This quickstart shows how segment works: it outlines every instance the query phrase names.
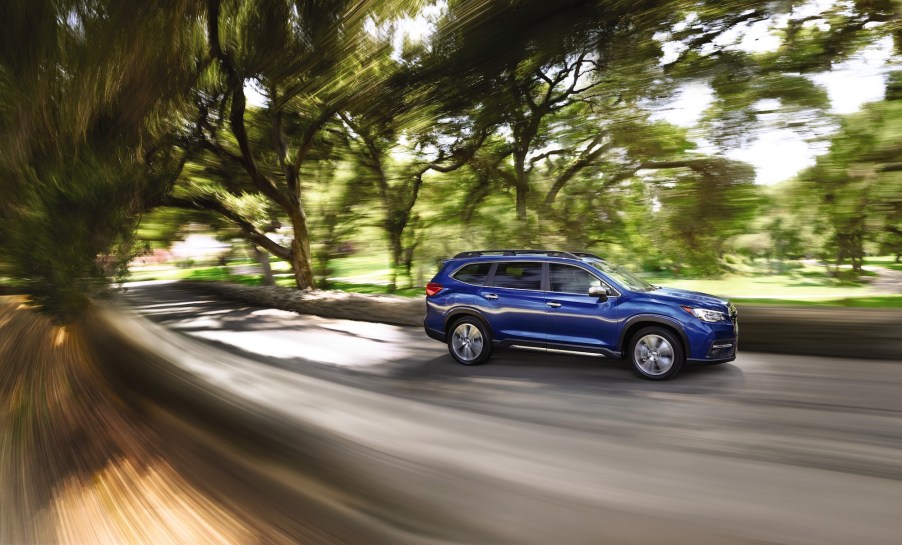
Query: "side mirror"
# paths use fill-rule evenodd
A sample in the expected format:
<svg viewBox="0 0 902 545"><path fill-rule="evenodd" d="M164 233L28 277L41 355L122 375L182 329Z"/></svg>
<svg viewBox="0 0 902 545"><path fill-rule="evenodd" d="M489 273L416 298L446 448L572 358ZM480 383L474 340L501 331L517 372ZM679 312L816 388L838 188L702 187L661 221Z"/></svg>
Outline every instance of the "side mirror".
<svg viewBox="0 0 902 545"><path fill-rule="evenodd" d="M596 297L602 301L606 301L608 297L608 289L604 287L598 286L594 286L589 288L588 295L592 297Z"/></svg>

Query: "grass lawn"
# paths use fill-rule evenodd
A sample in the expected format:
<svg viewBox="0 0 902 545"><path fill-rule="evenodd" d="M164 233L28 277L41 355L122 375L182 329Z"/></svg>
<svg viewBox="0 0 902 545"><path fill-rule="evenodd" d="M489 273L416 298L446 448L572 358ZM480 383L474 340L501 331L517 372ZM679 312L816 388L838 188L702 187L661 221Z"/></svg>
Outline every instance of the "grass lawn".
<svg viewBox="0 0 902 545"><path fill-rule="evenodd" d="M873 308L898 308L902 307L902 295L875 295L873 296L866 296L837 299L817 300L783 299L752 299L736 298L730 299L736 304L740 306L759 305L780 305L803 306L830 307L850 307Z"/></svg>
<svg viewBox="0 0 902 545"><path fill-rule="evenodd" d="M843 285L828 277L811 277L792 275L765 275L760 276L731 276L715 279L687 279L652 276L644 277L653 284L668 287L698 291L729 298L758 299L793 299L802 300L833 299L871 295L870 289L864 285L854 286Z"/></svg>
<svg viewBox="0 0 902 545"><path fill-rule="evenodd" d="M332 269L332 278L339 281L350 281L354 283L371 283L376 284L385 283L389 281L391 271L390 262L387 256L380 254L373 255L358 255L331 260L329 265Z"/></svg>
<svg viewBox="0 0 902 545"><path fill-rule="evenodd" d="M864 267L877 266L899 271L902 271L902 261L896 263L895 256L882 256L878 257L868 257L864 259Z"/></svg>

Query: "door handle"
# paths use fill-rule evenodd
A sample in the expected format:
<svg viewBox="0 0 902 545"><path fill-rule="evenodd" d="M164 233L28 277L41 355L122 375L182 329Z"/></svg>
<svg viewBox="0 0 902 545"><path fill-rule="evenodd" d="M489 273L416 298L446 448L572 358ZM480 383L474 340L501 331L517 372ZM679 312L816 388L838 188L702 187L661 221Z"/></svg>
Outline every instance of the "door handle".
<svg viewBox="0 0 902 545"><path fill-rule="evenodd" d="M557 308L561 307L561 303L560 303L556 301L551 301L546 303L548 307Z"/></svg>
<svg viewBox="0 0 902 545"><path fill-rule="evenodd" d="M498 295L494 293L488 293L483 295L484 298L490 300L494 300L498 299Z"/></svg>

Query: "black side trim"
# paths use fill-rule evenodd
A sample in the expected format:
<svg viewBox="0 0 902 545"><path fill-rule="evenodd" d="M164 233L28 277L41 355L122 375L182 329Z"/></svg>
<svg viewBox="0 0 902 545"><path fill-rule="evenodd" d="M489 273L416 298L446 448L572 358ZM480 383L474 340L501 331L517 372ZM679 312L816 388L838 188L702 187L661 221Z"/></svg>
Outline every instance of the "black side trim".
<svg viewBox="0 0 902 545"><path fill-rule="evenodd" d="M502 341L497 340L493 340L493 347L496 349L508 349L512 346L541 349L555 350L571 352L575 355L579 355L579 353L601 355L611 359L621 359L621 352L610 350L606 348L576 346L568 344L556 343L550 343L542 341L516 340L507 339Z"/></svg>
<svg viewBox="0 0 902 545"><path fill-rule="evenodd" d="M444 332L436 331L427 327L424 327L426 334L431 338L438 341L442 342L446 342L446 336Z"/></svg>
<svg viewBox="0 0 902 545"><path fill-rule="evenodd" d="M631 326L639 322L645 322L658 323L675 328L682 339L686 355L691 354L691 347L687 336L681 324L677 321L664 315L650 314L640 314L631 317L626 321L621 329L620 337L618 343L618 347L622 353L624 349L624 344L629 340L624 337Z"/></svg>
<svg viewBox="0 0 902 545"><path fill-rule="evenodd" d="M559 350L573 352L579 352L603 355L608 358L615 359L620 359L621 355L621 352L611 350L607 348L599 347L586 347L560 343L547 343L547 348L553 350Z"/></svg>
<svg viewBox="0 0 902 545"><path fill-rule="evenodd" d="M506 349L513 345L515 345L527 347L544 349L548 346L546 342L542 341L516 340L507 339L505 340L493 340L493 347L497 349Z"/></svg>
<svg viewBox="0 0 902 545"><path fill-rule="evenodd" d="M736 355L730 357L722 359L711 360L707 359L687 359L686 362L695 365L702 365L723 363L733 361L736 359Z"/></svg>

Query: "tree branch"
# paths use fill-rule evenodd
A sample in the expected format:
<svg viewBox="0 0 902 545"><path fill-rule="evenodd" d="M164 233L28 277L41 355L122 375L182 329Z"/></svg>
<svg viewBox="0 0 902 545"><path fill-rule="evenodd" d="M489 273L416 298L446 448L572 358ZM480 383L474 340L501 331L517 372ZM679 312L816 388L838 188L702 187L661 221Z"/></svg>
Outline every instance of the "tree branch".
<svg viewBox="0 0 902 545"><path fill-rule="evenodd" d="M291 251L278 244L256 228L251 222L227 207L221 202L211 197L194 196L189 198L184 198L169 196L160 205L187 209L212 211L221 215L241 228L248 240L266 249L274 255L286 261L291 261Z"/></svg>
<svg viewBox="0 0 902 545"><path fill-rule="evenodd" d="M297 152L294 165L298 173L312 146L317 132L338 112L338 108L332 107L323 107L319 115L305 130Z"/></svg>
<svg viewBox="0 0 902 545"><path fill-rule="evenodd" d="M526 172L532 172L535 166L535 164L554 155L561 155L567 153L567 150L563 149L555 149L547 152L534 157L530 161L530 166Z"/></svg>
<svg viewBox="0 0 902 545"><path fill-rule="evenodd" d="M596 159L613 146L613 144L599 145L604 138L604 134L599 134L590 142L580 155L580 157L556 178L552 186L549 190L544 201L545 207L550 207L553 203L557 195L560 191L579 171L594 163Z"/></svg>
<svg viewBox="0 0 902 545"><path fill-rule="evenodd" d="M208 0L207 30L211 56L219 61L227 77L227 84L230 89L231 97L231 106L229 114L230 128L238 143L241 154L240 159L242 165L261 192L287 210L292 208L292 204L278 189L273 182L262 173L257 165L250 148L244 117L246 105L246 99L243 88L244 80L238 73L233 59L229 53L222 48L219 36L219 22L220 0Z"/></svg>

